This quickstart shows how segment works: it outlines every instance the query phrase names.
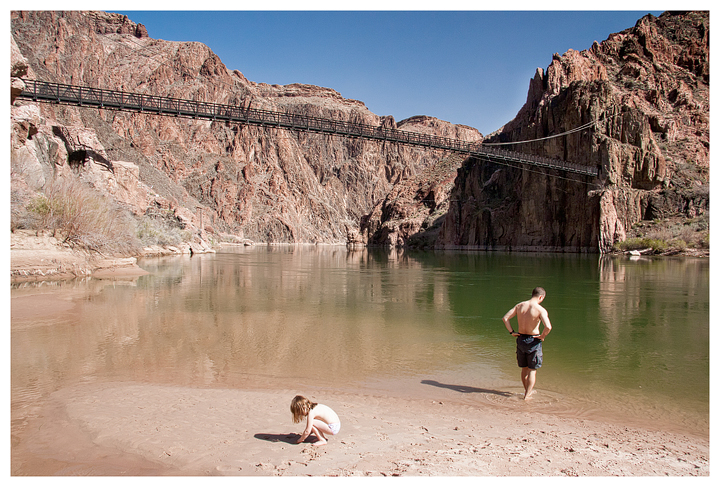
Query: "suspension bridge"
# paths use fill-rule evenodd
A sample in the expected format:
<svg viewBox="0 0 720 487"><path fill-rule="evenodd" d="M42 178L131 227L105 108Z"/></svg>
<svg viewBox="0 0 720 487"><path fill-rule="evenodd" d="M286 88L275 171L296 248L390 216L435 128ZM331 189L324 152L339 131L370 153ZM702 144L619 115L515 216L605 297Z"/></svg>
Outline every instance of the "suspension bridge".
<svg viewBox="0 0 720 487"><path fill-rule="evenodd" d="M198 119L327 134L343 137L382 141L454 152L488 162L516 167L524 165L561 171L566 173L597 177L600 168L539 156L535 156L488 146L478 143L402 130L346 121L321 118L286 112L273 111L246 107L174 98L33 80L23 80L25 86L17 98L35 101L101 109L105 109Z"/></svg>

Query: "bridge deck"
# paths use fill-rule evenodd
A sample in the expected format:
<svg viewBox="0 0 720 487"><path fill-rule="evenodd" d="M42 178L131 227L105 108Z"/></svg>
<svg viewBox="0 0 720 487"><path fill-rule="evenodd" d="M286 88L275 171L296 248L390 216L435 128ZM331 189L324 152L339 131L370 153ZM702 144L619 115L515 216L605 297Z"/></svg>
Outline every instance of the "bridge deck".
<svg viewBox="0 0 720 487"><path fill-rule="evenodd" d="M597 176L599 170L595 167L571 163L565 161L509 151L461 140L363 124L252 108L172 98L32 80L24 80L25 88L18 97L39 102L49 102L86 107L99 108L220 121L330 134L334 135L392 142L462 153L485 161L508 165L528 165L588 176Z"/></svg>

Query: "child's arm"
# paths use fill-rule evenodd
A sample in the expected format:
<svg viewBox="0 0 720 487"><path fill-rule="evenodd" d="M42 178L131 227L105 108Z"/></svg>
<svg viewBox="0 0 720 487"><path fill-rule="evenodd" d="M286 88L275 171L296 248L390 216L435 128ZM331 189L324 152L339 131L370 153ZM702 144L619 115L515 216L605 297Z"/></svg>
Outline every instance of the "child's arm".
<svg viewBox="0 0 720 487"><path fill-rule="evenodd" d="M312 410L307 416L307 424L305 429L303 433L296 443L299 444L301 443L311 434L313 426L313 417Z"/></svg>

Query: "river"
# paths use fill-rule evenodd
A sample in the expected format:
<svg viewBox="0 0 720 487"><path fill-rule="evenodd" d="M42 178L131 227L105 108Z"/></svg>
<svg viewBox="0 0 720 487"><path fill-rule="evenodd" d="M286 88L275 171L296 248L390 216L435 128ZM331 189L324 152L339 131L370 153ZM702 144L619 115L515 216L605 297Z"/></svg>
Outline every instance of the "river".
<svg viewBox="0 0 720 487"><path fill-rule="evenodd" d="M17 434L53 391L81 383L126 381L199 387L302 386L303 392L326 388L499 405L521 392L519 370L515 362L514 343L500 319L515 303L529 298L534 286L543 286L548 293L544 303L554 328L544 343L544 363L537 375L537 399L548 413L649 427L709 437L709 261L689 258L632 259L616 256L466 252L411 252L376 250L351 251L335 246L228 247L215 254L140 260L148 275L129 280L90 280L13 284L11 291L11 408L13 434Z"/></svg>

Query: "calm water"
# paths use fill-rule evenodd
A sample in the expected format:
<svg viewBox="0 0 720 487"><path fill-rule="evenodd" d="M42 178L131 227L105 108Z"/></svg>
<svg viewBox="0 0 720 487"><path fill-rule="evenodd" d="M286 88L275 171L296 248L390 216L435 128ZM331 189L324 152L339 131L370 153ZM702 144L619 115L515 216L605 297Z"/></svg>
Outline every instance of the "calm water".
<svg viewBox="0 0 720 487"><path fill-rule="evenodd" d="M81 382L130 381L208 387L279 386L318 396L328 387L367 393L405 395L521 408L519 372L514 360L514 343L501 322L502 315L517 302L528 298L533 286L542 285L548 292L545 304L554 328L544 345L545 363L538 373L535 407L558 414L586 418L600 417L632 425L649 426L707 436L709 416L709 261L688 259L633 260L593 256L479 253L400 253L368 250L351 252L342 247L236 247L211 255L141 260L140 265L152 274L130 281L85 281L19 285L12 288L12 424L20 424L52 391Z"/></svg>

